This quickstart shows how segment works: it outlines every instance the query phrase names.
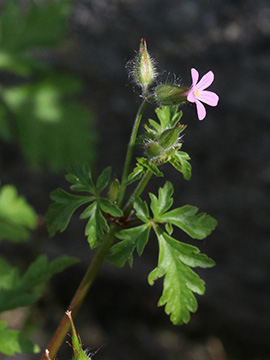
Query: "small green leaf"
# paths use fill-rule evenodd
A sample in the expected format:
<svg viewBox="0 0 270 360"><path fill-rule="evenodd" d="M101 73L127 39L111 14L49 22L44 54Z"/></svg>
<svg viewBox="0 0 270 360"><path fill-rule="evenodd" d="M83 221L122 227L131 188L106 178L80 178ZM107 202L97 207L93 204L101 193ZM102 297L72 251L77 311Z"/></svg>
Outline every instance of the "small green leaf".
<svg viewBox="0 0 270 360"><path fill-rule="evenodd" d="M66 176L67 181L74 184L69 188L74 191L86 191L91 193L92 194L96 194L96 189L92 179L92 177L90 169L88 165L84 164L85 165L74 165L70 167L69 172Z"/></svg>
<svg viewBox="0 0 270 360"><path fill-rule="evenodd" d="M189 180L191 177L191 164L187 161L191 159L190 158L188 154L184 152L180 151L177 151L176 153L169 158L169 161L175 168L177 170L183 174L185 180Z"/></svg>
<svg viewBox="0 0 270 360"><path fill-rule="evenodd" d="M29 236L29 232L36 227L36 221L37 217L34 211L30 205L26 201L23 197L19 196L15 187L10 185L6 185L0 188L0 239L8 239L17 242L26 240Z"/></svg>
<svg viewBox="0 0 270 360"><path fill-rule="evenodd" d="M109 200L105 198L100 198L99 201L100 206L103 212L108 213L113 216L118 217L124 216L122 211L119 207L114 204Z"/></svg>
<svg viewBox="0 0 270 360"><path fill-rule="evenodd" d="M144 222L147 223L149 222L149 211L148 206L146 202L137 197L135 201L134 202L134 208L136 212L137 217Z"/></svg>
<svg viewBox="0 0 270 360"><path fill-rule="evenodd" d="M40 350L38 346L39 345L36 345L24 335L21 331L15 330L9 330L5 329L5 328L7 324L6 322L1 322L0 325L0 352L4 354L9 356L13 355L17 353L38 353Z"/></svg>
<svg viewBox="0 0 270 360"><path fill-rule="evenodd" d="M133 263L133 253L136 248L139 256L143 253L144 248L148 241L151 228L150 224L145 224L140 226L129 229L122 230L116 234L116 237L122 240L122 241L114 245L111 249L111 255L107 258L110 262L119 267L123 267L127 261L131 267Z"/></svg>
<svg viewBox="0 0 270 360"><path fill-rule="evenodd" d="M154 217L154 221L158 222L158 218L171 207L173 203L173 199L172 196L174 191L173 186L170 182L167 181L164 186L163 188L159 188L159 192L158 199L154 194L150 193L149 194L151 201L151 209L153 213Z"/></svg>
<svg viewBox="0 0 270 360"><path fill-rule="evenodd" d="M95 201L81 214L81 218L84 219L89 218L89 220L86 226L85 230L85 234L88 238L88 241L91 249L98 247L105 233L108 229L108 225L106 220L102 214L99 202Z"/></svg>
<svg viewBox="0 0 270 360"><path fill-rule="evenodd" d="M137 165L144 169L144 172L149 171L153 174L158 177L162 177L164 176L163 174L158 168L155 164L148 159L141 157L143 158L137 158Z"/></svg>
<svg viewBox="0 0 270 360"><path fill-rule="evenodd" d="M93 197L87 196L79 196L68 193L61 189L57 189L51 193L51 199L55 202L50 205L45 217L50 236L54 236L57 231L63 232L67 227L69 223L70 219L73 214L80 206L93 200Z"/></svg>
<svg viewBox="0 0 270 360"><path fill-rule="evenodd" d="M98 194L99 194L106 188L110 181L111 175L111 167L108 167L104 169L99 177L98 177L96 186Z"/></svg>
<svg viewBox="0 0 270 360"><path fill-rule="evenodd" d="M140 179L143 175L145 172L144 168L137 164L137 165L134 169L132 173L129 174L128 179L128 185L129 185L134 182L140 180Z"/></svg>
<svg viewBox="0 0 270 360"><path fill-rule="evenodd" d="M165 311L170 317L171 321L175 324L179 325L183 323L187 323L190 319L190 312L195 312L197 309L197 302L193 292L201 295L205 292L204 281L189 267L197 266L206 267L210 267L214 265L214 261L210 259L205 255L200 254L198 248L179 242L171 237L158 227L155 230L159 244L159 254L158 267L153 270L149 275L148 280L150 285L153 285L154 281L164 276L164 287L162 295L157 306L165 306Z"/></svg>
<svg viewBox="0 0 270 360"><path fill-rule="evenodd" d="M217 221L212 217L205 213L201 213L197 214L199 208L189 205L185 205L185 206L172 210L162 215L162 222L167 222L177 226L187 233L190 236L195 239L203 239L207 236L214 230L217 225Z"/></svg>

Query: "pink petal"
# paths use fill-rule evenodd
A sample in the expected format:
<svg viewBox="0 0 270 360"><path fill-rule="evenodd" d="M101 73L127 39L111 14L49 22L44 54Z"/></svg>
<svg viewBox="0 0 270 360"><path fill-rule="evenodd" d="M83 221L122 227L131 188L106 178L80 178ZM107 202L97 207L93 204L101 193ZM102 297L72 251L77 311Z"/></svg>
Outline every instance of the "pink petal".
<svg viewBox="0 0 270 360"><path fill-rule="evenodd" d="M199 120L203 120L205 118L206 114L206 110L204 106L200 101L196 100L196 105L198 118Z"/></svg>
<svg viewBox="0 0 270 360"><path fill-rule="evenodd" d="M198 71L194 68L192 68L191 71L192 83L192 87L193 87L197 84L199 76L199 75Z"/></svg>
<svg viewBox="0 0 270 360"><path fill-rule="evenodd" d="M200 94L200 100L208 105L213 106L217 106L219 99L218 95L216 93L209 91L201 91Z"/></svg>
<svg viewBox="0 0 270 360"><path fill-rule="evenodd" d="M197 99L196 98L194 94L194 91L193 86L189 91L187 97L187 101L191 102L192 103L196 102Z"/></svg>
<svg viewBox="0 0 270 360"><path fill-rule="evenodd" d="M214 75L212 71L210 71L204 75L196 86L197 89L202 91L203 90L210 86L214 80Z"/></svg>

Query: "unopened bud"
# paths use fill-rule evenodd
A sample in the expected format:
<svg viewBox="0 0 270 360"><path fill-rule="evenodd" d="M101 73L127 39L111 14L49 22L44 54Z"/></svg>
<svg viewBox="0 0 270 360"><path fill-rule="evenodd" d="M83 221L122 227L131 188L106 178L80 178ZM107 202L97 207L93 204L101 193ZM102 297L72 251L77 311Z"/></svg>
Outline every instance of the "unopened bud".
<svg viewBox="0 0 270 360"><path fill-rule="evenodd" d="M159 139L159 144L165 149L167 149L177 143L179 138L179 134L182 130L181 125L179 122L174 128L167 129L162 132Z"/></svg>
<svg viewBox="0 0 270 360"><path fill-rule="evenodd" d="M156 99L160 106L161 105L168 106L179 105L187 102L187 94L189 89L175 85L163 84L165 85L160 85L156 87L155 91Z"/></svg>
<svg viewBox="0 0 270 360"><path fill-rule="evenodd" d="M146 40L142 38L141 41L138 55L135 61L134 66L134 77L136 82L142 87L143 91L143 93L145 93L148 87L153 81L155 77L155 70L154 66L153 61L147 50Z"/></svg>
<svg viewBox="0 0 270 360"><path fill-rule="evenodd" d="M120 183L118 179L116 178L114 178L111 183L109 188L109 192L108 196L109 198L112 202L116 202L117 199L119 194L120 187Z"/></svg>

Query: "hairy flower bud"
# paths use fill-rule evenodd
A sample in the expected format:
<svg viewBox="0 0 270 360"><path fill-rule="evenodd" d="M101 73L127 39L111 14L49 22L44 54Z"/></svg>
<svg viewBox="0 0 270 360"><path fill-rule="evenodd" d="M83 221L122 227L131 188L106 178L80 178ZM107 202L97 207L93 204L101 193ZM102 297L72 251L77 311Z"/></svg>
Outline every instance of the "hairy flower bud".
<svg viewBox="0 0 270 360"><path fill-rule="evenodd" d="M143 93L145 93L148 87L153 81L155 78L155 70L152 58L150 56L147 50L146 40L142 38L140 44L139 52L137 57L136 58L134 63L134 67L133 71L135 80L142 88L143 89Z"/></svg>
<svg viewBox="0 0 270 360"><path fill-rule="evenodd" d="M179 85L167 84L163 84L165 85L160 85L156 87L155 92L156 99L160 106L161 105L168 106L179 105L187 102L187 100L188 88L180 87Z"/></svg>

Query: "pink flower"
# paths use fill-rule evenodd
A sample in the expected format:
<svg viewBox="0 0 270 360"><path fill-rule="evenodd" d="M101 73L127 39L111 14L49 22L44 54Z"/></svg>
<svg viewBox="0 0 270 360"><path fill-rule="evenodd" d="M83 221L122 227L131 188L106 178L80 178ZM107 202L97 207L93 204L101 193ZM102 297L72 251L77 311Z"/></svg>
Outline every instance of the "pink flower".
<svg viewBox="0 0 270 360"><path fill-rule="evenodd" d="M212 83L214 79L214 75L212 71L210 71L203 76L198 83L199 74L196 69L192 68L191 71L192 82L193 82L191 87L187 95L187 100L192 103L196 103L197 112L199 120L203 120L206 115L206 111L205 107L202 102L208 105L213 106L217 106L219 99L218 95L213 92L204 90L209 87Z"/></svg>

